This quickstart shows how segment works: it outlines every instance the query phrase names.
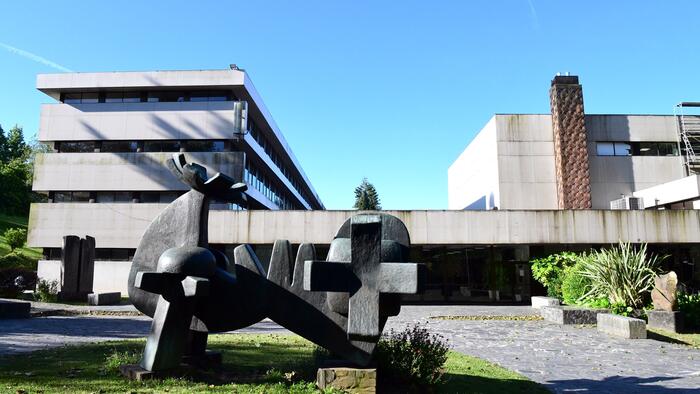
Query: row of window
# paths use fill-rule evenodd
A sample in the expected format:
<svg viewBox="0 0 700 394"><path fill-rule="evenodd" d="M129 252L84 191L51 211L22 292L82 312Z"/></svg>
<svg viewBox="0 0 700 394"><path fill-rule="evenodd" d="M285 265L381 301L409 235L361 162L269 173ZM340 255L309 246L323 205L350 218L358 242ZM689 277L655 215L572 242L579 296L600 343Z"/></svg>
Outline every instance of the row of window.
<svg viewBox="0 0 700 394"><path fill-rule="evenodd" d="M301 186L296 177L293 176L288 166L284 165L280 157L272 147L271 143L265 137L258 129L254 122L249 121L249 126L250 134L256 141L269 157L291 184L304 199L308 202L312 201L300 186Z"/></svg>
<svg viewBox="0 0 700 394"><path fill-rule="evenodd" d="M136 249L122 248L95 248L95 261L132 261L135 253ZM62 248L43 248L43 255L45 260L61 260L62 256Z"/></svg>
<svg viewBox="0 0 700 394"><path fill-rule="evenodd" d="M284 210L295 209L302 209L300 206L292 202L287 193L282 192L276 187L272 183L269 178L262 174L262 172L256 167L247 162L246 164L244 174L244 181L249 185L253 187L259 191L271 201L276 204L279 208Z"/></svg>
<svg viewBox="0 0 700 394"><path fill-rule="evenodd" d="M182 191L142 191L138 192L126 191L53 191L48 193L50 202L59 203L71 202L84 203L161 203L170 203L186 192ZM222 201L212 200L210 207L214 210L244 210L245 208L233 203Z"/></svg>
<svg viewBox="0 0 700 394"><path fill-rule="evenodd" d="M157 102L203 102L226 101L232 101L236 99L232 92L223 90L187 91L165 90L167 91L127 91L105 92L86 92L62 93L60 97L60 101L67 104L120 103Z"/></svg>
<svg viewBox="0 0 700 394"><path fill-rule="evenodd" d="M596 142L597 156L679 156L678 144L674 142Z"/></svg>
<svg viewBox="0 0 700 394"><path fill-rule="evenodd" d="M152 141L76 141L56 142L54 146L55 151L61 153L78 153L101 152L123 153L136 152L178 152L182 151L191 152L225 152L228 144L223 140L186 140L182 141L170 140L154 140Z"/></svg>

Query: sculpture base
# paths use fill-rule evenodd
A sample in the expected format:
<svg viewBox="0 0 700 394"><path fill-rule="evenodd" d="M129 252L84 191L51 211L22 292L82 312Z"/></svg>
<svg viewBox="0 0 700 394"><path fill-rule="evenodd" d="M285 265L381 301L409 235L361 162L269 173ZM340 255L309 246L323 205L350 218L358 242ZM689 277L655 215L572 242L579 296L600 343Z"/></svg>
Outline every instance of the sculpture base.
<svg viewBox="0 0 700 394"><path fill-rule="evenodd" d="M222 353L213 351L206 351L205 354L197 356L183 356L181 367L163 371L150 371L145 369L138 364L124 364L119 367L120 373L125 377L130 380L140 381L154 379L162 379L170 377L176 377L183 376L183 372L189 371L217 369L221 367L222 363Z"/></svg>
<svg viewBox="0 0 700 394"><path fill-rule="evenodd" d="M187 355L182 357L182 363L201 369L213 369L220 368L222 364L222 353L216 351L206 350L204 354L195 356L191 355Z"/></svg>
<svg viewBox="0 0 700 394"><path fill-rule="evenodd" d="M377 390L377 373L376 369L366 369L342 367L319 368L317 372L317 378L316 383L319 388L323 390L330 388L334 388L346 392L351 393L374 394Z"/></svg>

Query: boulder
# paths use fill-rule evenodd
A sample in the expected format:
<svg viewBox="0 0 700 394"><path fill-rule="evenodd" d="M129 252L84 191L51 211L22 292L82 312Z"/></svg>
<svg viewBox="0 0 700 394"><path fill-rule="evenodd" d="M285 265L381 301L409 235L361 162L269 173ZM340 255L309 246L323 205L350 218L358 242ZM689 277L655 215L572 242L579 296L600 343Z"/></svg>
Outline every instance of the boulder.
<svg viewBox="0 0 700 394"><path fill-rule="evenodd" d="M656 276L654 280L655 286L651 293L654 309L664 311L673 311L677 309L677 299L676 294L678 282L677 276L675 272L671 271L668 274Z"/></svg>

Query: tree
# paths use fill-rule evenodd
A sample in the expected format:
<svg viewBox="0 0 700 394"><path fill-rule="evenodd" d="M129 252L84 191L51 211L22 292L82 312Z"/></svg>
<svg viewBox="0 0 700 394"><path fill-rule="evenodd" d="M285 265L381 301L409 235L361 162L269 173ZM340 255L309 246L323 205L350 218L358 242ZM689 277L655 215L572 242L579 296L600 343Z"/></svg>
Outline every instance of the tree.
<svg viewBox="0 0 700 394"><path fill-rule="evenodd" d="M9 228L4 232L3 236L12 251L23 246L26 242L27 236L27 230L20 228Z"/></svg>
<svg viewBox="0 0 700 394"><path fill-rule="evenodd" d="M381 210L380 199L376 190L374 186L366 179L368 178L364 178L359 186L355 188L355 201L354 208L361 210Z"/></svg>
<svg viewBox="0 0 700 394"><path fill-rule="evenodd" d="M8 131L7 136L3 136L4 138L0 139L1 146L0 147L0 160L4 163L17 159L26 160L30 152L29 146L25 143L23 135L23 128L16 125Z"/></svg>

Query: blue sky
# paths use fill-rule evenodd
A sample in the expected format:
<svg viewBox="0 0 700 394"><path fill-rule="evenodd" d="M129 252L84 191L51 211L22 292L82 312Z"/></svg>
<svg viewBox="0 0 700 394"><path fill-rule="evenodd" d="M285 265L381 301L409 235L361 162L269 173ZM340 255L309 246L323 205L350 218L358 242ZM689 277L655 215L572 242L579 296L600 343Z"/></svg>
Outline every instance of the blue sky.
<svg viewBox="0 0 700 394"><path fill-rule="evenodd" d="M35 90L35 74L62 70L93 71L226 68L232 62L246 69L328 209L349 209L353 203L353 189L365 175L376 186L385 209L443 209L447 207L447 168L494 113L548 113L548 83L557 72L570 72L581 76L587 113L672 113L673 105L682 100L700 101L700 22L700 2L604 1L385 1L320 1L152 2L4 1L0 3L0 124L6 129L18 122L30 137L37 131L40 104L51 100Z"/></svg>

